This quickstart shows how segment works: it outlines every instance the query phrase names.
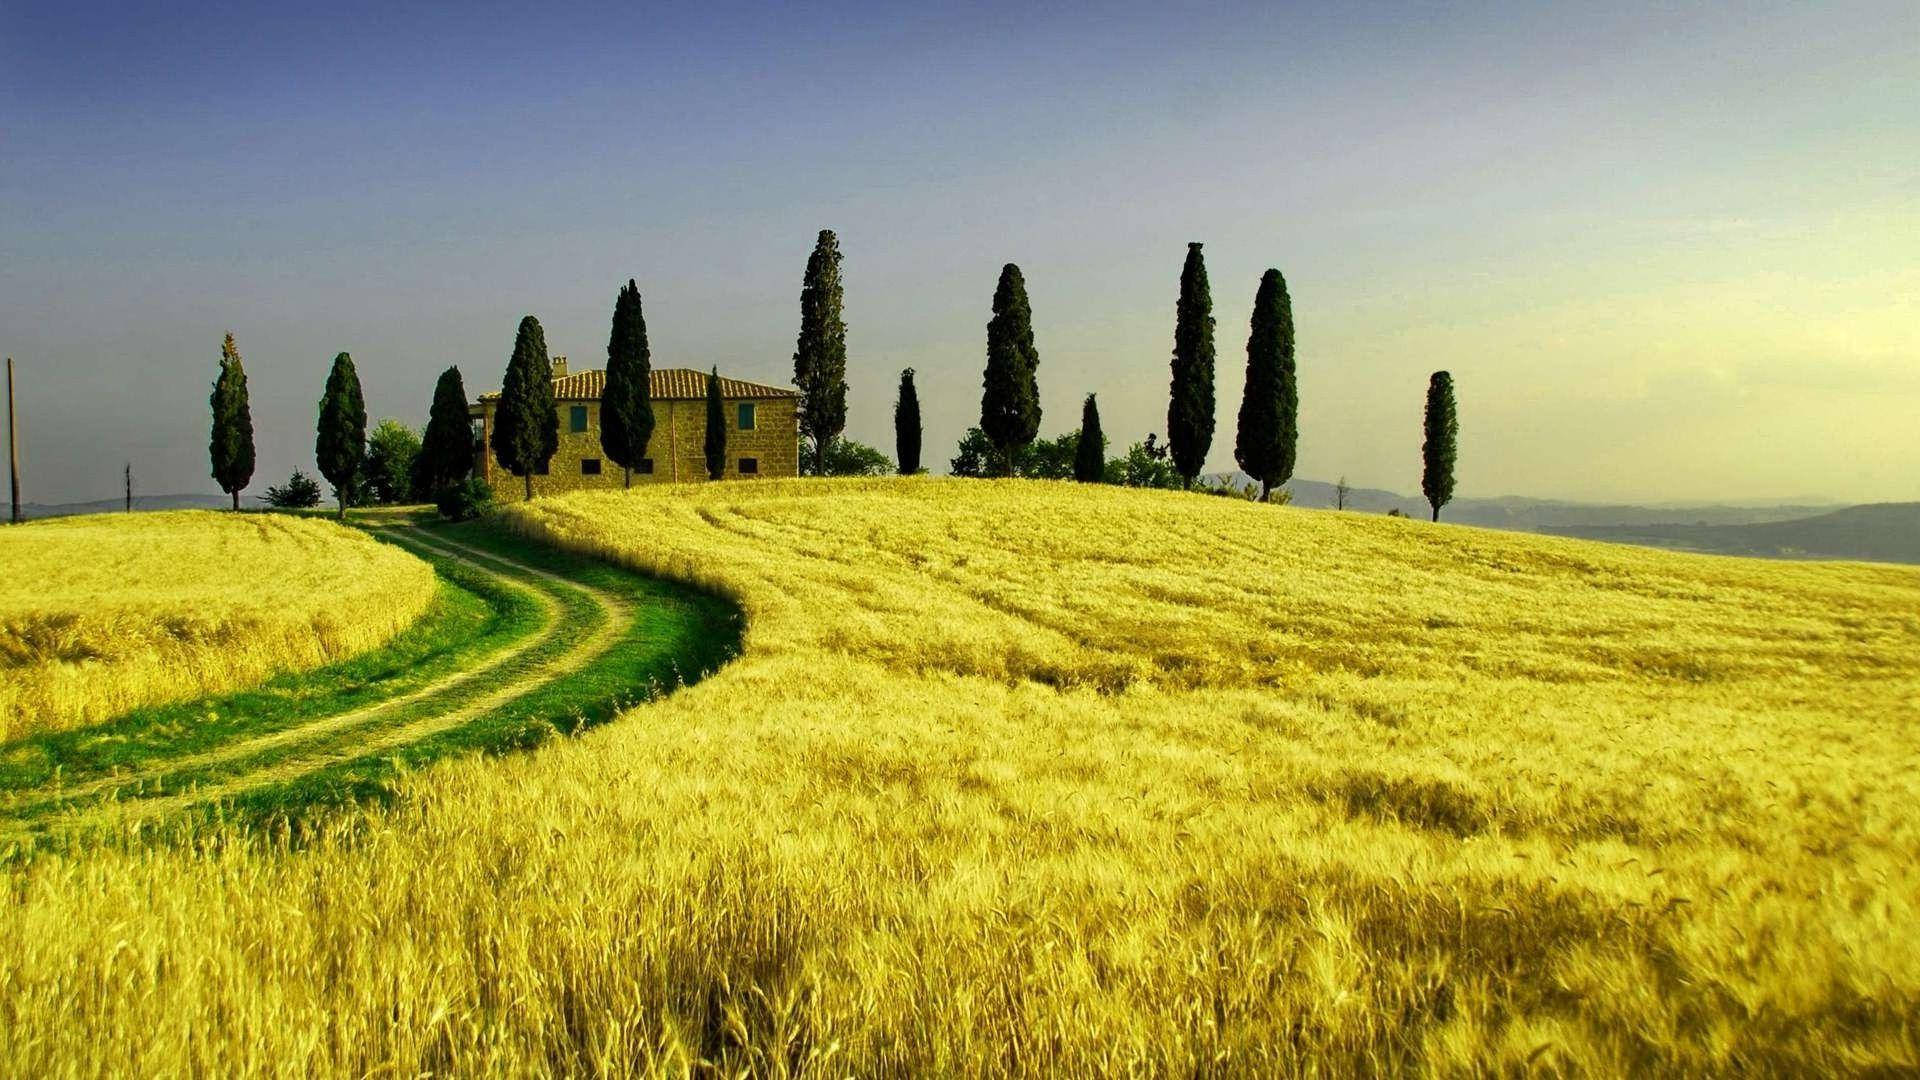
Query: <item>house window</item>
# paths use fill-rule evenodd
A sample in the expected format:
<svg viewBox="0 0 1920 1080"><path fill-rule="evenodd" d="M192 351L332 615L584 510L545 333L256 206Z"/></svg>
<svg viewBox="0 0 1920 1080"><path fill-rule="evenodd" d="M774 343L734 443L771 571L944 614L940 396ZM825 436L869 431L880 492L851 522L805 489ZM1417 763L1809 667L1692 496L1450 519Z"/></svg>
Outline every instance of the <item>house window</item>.
<svg viewBox="0 0 1920 1080"><path fill-rule="evenodd" d="M737 424L738 430L745 431L756 430L756 404L752 402L743 402L738 405L738 420Z"/></svg>
<svg viewBox="0 0 1920 1080"><path fill-rule="evenodd" d="M588 408L584 405L570 406L570 415L569 430L574 433L586 432L588 428Z"/></svg>
<svg viewBox="0 0 1920 1080"><path fill-rule="evenodd" d="M756 457L743 457L739 459L738 472L742 475L757 475L758 471L758 462Z"/></svg>
<svg viewBox="0 0 1920 1080"><path fill-rule="evenodd" d="M601 459L593 458L581 459L580 467L582 475L601 475Z"/></svg>
<svg viewBox="0 0 1920 1080"><path fill-rule="evenodd" d="M641 459L633 470L637 473L645 475L654 473L654 460L650 457Z"/></svg>

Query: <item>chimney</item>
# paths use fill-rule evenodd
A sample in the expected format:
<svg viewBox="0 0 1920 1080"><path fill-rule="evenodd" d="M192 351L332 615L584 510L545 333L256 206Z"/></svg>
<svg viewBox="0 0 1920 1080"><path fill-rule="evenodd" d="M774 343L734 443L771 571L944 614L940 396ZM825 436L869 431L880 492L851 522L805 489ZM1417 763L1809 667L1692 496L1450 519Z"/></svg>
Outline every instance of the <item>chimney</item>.
<svg viewBox="0 0 1920 1080"><path fill-rule="evenodd" d="M558 379L568 375L567 357L563 356L551 356L551 366L553 378Z"/></svg>

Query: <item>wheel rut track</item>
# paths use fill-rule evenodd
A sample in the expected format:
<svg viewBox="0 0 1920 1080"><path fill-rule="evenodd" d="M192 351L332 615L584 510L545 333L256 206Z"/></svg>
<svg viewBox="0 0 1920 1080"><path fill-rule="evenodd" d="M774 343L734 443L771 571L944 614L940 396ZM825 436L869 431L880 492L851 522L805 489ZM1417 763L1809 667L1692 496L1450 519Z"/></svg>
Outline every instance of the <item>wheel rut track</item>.
<svg viewBox="0 0 1920 1080"><path fill-rule="evenodd" d="M294 780L313 771L397 749L463 725L517 699L578 673L617 646L634 614L632 601L616 592L568 578L514 558L410 526L387 526L373 531L409 550L458 561L497 585L531 598L543 616L539 628L486 654L473 666L382 701L319 717L199 753L158 760L138 770L94 779L70 787L38 788L20 792L0 813L44 812L31 824L17 816L0 828L0 841L40 832L69 833L123 827ZM321 745L273 759L263 767L153 795L143 795L146 788L192 770L215 768L309 742ZM558 656L542 660L524 672L515 672L534 654L567 638L566 599L585 600L594 612L592 628ZM380 722L436 696L466 693L459 703L390 725ZM48 805L73 802L72 808L46 811ZM490 690L478 688L511 676Z"/></svg>

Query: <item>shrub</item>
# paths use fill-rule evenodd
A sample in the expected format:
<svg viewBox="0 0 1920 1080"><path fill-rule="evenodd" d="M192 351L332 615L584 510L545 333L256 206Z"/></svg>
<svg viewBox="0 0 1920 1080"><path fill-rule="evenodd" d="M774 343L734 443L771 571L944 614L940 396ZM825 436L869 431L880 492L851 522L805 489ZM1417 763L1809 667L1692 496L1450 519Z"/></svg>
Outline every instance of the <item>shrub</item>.
<svg viewBox="0 0 1920 1080"><path fill-rule="evenodd" d="M413 501L416 496L414 486L417 460L421 454L422 438L398 420L385 419L369 434L363 475L365 494L376 504L391 505Z"/></svg>
<svg viewBox="0 0 1920 1080"><path fill-rule="evenodd" d="M462 521L476 518L489 509L493 501L493 492L489 485L477 475L469 475L461 479L442 484L435 501L439 512L444 517L453 521Z"/></svg>
<svg viewBox="0 0 1920 1080"><path fill-rule="evenodd" d="M322 496L321 488L316 481L297 468L284 486L270 486L266 489L264 498L268 505L278 508L310 508L318 505Z"/></svg>
<svg viewBox="0 0 1920 1080"><path fill-rule="evenodd" d="M822 461L822 474L830 476L883 476L896 472L894 463L881 451L871 446L846 438L835 438L830 443Z"/></svg>
<svg viewBox="0 0 1920 1080"><path fill-rule="evenodd" d="M1157 442L1156 434L1149 434L1143 443L1132 444L1124 458L1114 459L1108 462L1108 482L1136 487L1175 489L1184 486L1170 459L1166 446Z"/></svg>
<svg viewBox="0 0 1920 1080"><path fill-rule="evenodd" d="M1241 499L1249 501L1259 501L1259 489L1257 485L1242 486L1229 477L1223 477L1215 479L1202 479L1196 482L1193 490L1220 497Z"/></svg>

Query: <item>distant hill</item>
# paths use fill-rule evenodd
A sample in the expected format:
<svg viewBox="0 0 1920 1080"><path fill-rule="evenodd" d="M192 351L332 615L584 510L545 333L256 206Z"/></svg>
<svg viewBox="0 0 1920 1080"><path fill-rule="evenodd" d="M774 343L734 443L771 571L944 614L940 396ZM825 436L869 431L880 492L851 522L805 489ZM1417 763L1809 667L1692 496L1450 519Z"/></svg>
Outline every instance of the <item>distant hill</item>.
<svg viewBox="0 0 1920 1080"><path fill-rule="evenodd" d="M1807 518L1836 510L1836 504L1670 504L1648 505L1589 503L1511 496L1487 498L1457 498L1443 510L1443 521L1512 530L1538 532L1561 526L1606 526L1651 524L1740 525ZM1396 508L1410 517L1427 518L1430 512L1424 498L1380 489L1356 488L1349 490L1346 507L1351 510L1380 513ZM1335 484L1297 478L1284 486L1292 492L1294 506L1329 507L1335 506ZM1254 484L1249 476L1236 472L1211 476L1244 486Z"/></svg>
<svg viewBox="0 0 1920 1080"><path fill-rule="evenodd" d="M1560 535L1716 553L1786 558L1852 559L1920 564L1920 503L1887 503L1863 505L1791 520L1738 524L1687 524L1673 523L1546 526L1542 531Z"/></svg>
<svg viewBox="0 0 1920 1080"><path fill-rule="evenodd" d="M181 493L161 495L135 495L133 502L134 510L209 509L226 509L232 505L229 496ZM91 501L55 504L22 503L23 516L30 519L115 512L123 512L126 507L124 497ZM257 497L242 496L242 508L251 508L263 505Z"/></svg>

